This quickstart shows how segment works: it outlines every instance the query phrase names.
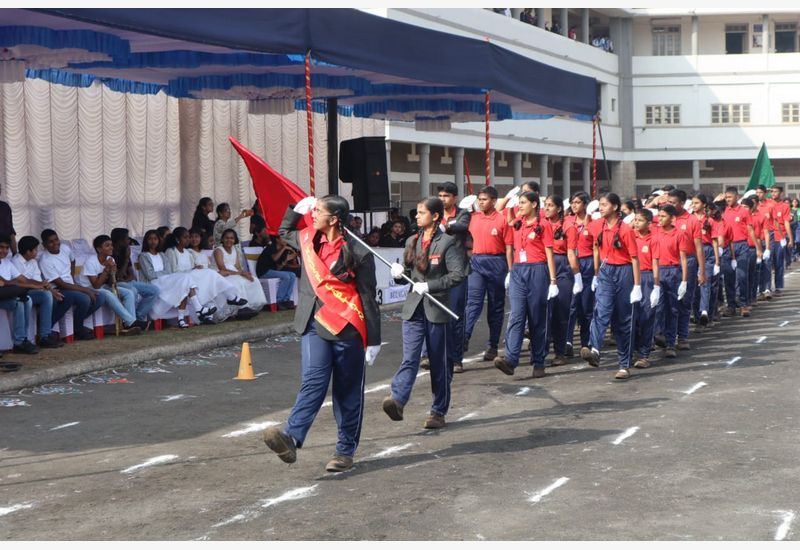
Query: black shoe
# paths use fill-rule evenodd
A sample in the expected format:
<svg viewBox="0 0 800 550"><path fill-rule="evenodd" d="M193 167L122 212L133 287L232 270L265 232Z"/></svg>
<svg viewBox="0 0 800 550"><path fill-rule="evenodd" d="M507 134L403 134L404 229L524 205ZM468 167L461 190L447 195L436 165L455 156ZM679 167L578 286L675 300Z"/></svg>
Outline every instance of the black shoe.
<svg viewBox="0 0 800 550"><path fill-rule="evenodd" d="M74 337L78 340L91 340L95 339L95 335L93 331L82 325L76 333Z"/></svg>
<svg viewBox="0 0 800 550"><path fill-rule="evenodd" d="M29 354L31 355L39 353L39 348L26 339L22 343L13 345L13 352L16 353Z"/></svg>
<svg viewBox="0 0 800 550"><path fill-rule="evenodd" d="M278 310L292 310L296 308L295 304L291 301L286 301L282 302L279 302L277 305Z"/></svg>
<svg viewBox="0 0 800 550"><path fill-rule="evenodd" d="M512 376L514 373L514 367L508 362L504 358L496 357L493 362L495 367L508 376Z"/></svg>
<svg viewBox="0 0 800 550"><path fill-rule="evenodd" d="M590 366L594 367L598 367L600 362L600 356L599 351L588 347L586 348L582 348L581 353L581 358L587 362Z"/></svg>
<svg viewBox="0 0 800 550"><path fill-rule="evenodd" d="M485 352L483 357L483 361L494 361L495 359L498 355L498 350L495 348L488 348Z"/></svg>
<svg viewBox="0 0 800 550"><path fill-rule="evenodd" d="M236 306L242 306L248 303L246 299L242 298L241 298L237 296L235 299L231 300L227 300L227 304L229 305Z"/></svg>
<svg viewBox="0 0 800 550"><path fill-rule="evenodd" d="M403 421L403 406L401 405L390 396L387 396L382 403L382 407L385 413L394 421Z"/></svg>
<svg viewBox="0 0 800 550"><path fill-rule="evenodd" d="M138 325L137 327L135 322L130 325L122 328L120 332L120 336L131 336L138 335L141 333L141 329Z"/></svg>
<svg viewBox="0 0 800 550"><path fill-rule="evenodd" d="M287 463L294 463L296 460L296 446L292 437L284 433L278 427L270 427L264 431L263 436L264 442L272 451L276 453L281 460Z"/></svg>
<svg viewBox="0 0 800 550"><path fill-rule="evenodd" d="M8 362L4 361L0 363L0 372L4 372L8 373L15 372L21 369L23 365L21 363L13 362Z"/></svg>
<svg viewBox="0 0 800 550"><path fill-rule="evenodd" d="M44 338L40 338L39 343L40 348L50 349L61 348L64 344L60 340L55 334L56 333L52 333Z"/></svg>
<svg viewBox="0 0 800 550"><path fill-rule="evenodd" d="M146 331L150 329L151 323L150 321L138 320L137 320L133 323L132 323L131 327L137 327L142 331Z"/></svg>
<svg viewBox="0 0 800 550"><path fill-rule="evenodd" d="M700 317L699 322L700 325L704 327L708 325L709 321L709 317L707 313L703 312Z"/></svg>
<svg viewBox="0 0 800 550"><path fill-rule="evenodd" d="M656 335L654 338L654 342L658 347L665 348L666 346L666 340L664 335Z"/></svg>
<svg viewBox="0 0 800 550"><path fill-rule="evenodd" d="M573 343L568 342L566 345L565 350L564 356L567 357L574 357Z"/></svg>
<svg viewBox="0 0 800 550"><path fill-rule="evenodd" d="M237 312L236 317L239 320L248 320L258 315L258 312L253 310L249 308L242 308Z"/></svg>

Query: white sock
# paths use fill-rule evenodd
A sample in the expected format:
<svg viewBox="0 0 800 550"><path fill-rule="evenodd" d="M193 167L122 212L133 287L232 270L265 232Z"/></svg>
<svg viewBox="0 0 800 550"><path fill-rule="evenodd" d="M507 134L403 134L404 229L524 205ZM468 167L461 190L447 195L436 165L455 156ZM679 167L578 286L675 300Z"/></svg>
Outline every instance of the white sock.
<svg viewBox="0 0 800 550"><path fill-rule="evenodd" d="M187 313L185 309L179 309L178 312L178 319L181 320L185 320Z"/></svg>
<svg viewBox="0 0 800 550"><path fill-rule="evenodd" d="M203 306L202 305L196 295L190 297L190 302L197 312L199 313Z"/></svg>

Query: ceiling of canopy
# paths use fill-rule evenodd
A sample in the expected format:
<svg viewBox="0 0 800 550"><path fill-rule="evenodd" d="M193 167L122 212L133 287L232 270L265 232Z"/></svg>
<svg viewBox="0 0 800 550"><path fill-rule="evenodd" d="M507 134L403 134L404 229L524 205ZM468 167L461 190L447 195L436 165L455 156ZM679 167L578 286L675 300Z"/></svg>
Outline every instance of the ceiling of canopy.
<svg viewBox="0 0 800 550"><path fill-rule="evenodd" d="M430 124L439 130L451 122L484 120L486 91L490 92L490 110L492 120L545 117L560 115L590 117L597 110L597 85L595 80L535 61L485 41L434 31L349 9L64 9L44 10L0 9L0 83L38 77L69 86L89 86L98 81L119 92L154 94L163 93L178 98L251 100L253 112L282 113L305 108L305 53L311 51L311 83L314 100L337 99L341 114ZM314 104L315 111L324 109L324 101Z"/></svg>

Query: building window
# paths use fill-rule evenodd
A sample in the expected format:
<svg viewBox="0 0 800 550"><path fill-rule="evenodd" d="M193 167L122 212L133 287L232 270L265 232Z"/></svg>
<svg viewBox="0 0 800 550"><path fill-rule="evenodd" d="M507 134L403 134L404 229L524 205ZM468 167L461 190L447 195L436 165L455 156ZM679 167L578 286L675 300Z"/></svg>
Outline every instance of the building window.
<svg viewBox="0 0 800 550"><path fill-rule="evenodd" d="M680 55L681 51L681 34L679 25L654 25L652 28L653 50L653 56Z"/></svg>
<svg viewBox="0 0 800 550"><path fill-rule="evenodd" d="M797 36L796 23L775 23L775 49L776 53L785 53L797 51Z"/></svg>
<svg viewBox="0 0 800 550"><path fill-rule="evenodd" d="M730 25L726 25L725 31L726 45L726 54L741 54L745 53L747 38L748 24L732 24Z"/></svg>
<svg viewBox="0 0 800 550"><path fill-rule="evenodd" d="M750 104L713 104L711 107L711 123L724 125L729 124L746 124L750 122Z"/></svg>
<svg viewBox="0 0 800 550"><path fill-rule="evenodd" d="M782 123L800 123L800 103L783 103L782 106Z"/></svg>
<svg viewBox="0 0 800 550"><path fill-rule="evenodd" d="M664 125L676 125L680 124L680 105L648 105L646 109L645 125L649 126Z"/></svg>

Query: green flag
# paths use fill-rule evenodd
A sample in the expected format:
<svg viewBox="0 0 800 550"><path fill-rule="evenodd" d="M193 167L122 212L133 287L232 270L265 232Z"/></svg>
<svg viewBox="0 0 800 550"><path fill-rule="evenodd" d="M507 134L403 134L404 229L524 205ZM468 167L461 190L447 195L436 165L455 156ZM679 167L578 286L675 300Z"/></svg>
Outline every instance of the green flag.
<svg viewBox="0 0 800 550"><path fill-rule="evenodd" d="M745 190L746 191L754 189L759 185L763 185L768 189L775 185L775 178L768 154L766 144L762 142L762 146L752 169L749 182Z"/></svg>

